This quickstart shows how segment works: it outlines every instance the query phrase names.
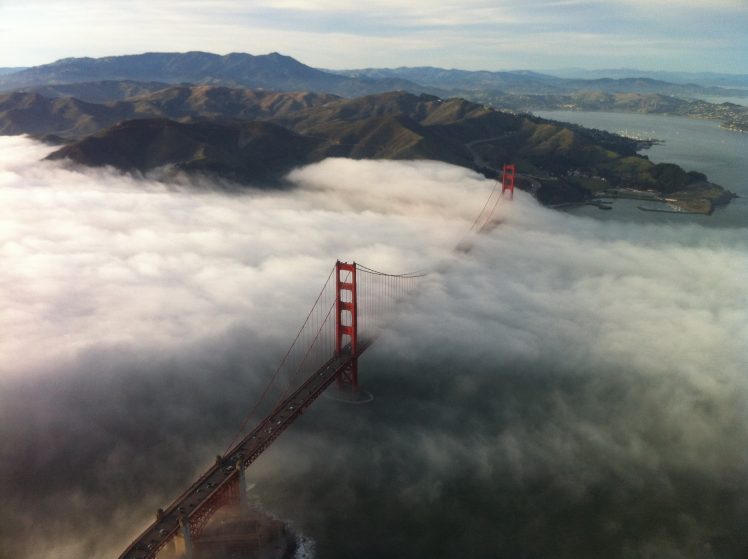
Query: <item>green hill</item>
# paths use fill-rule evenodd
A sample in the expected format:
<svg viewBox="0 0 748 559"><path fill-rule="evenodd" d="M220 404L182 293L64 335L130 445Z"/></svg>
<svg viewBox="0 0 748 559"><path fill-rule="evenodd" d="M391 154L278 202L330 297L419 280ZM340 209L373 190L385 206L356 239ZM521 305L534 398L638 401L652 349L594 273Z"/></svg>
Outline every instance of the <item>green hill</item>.
<svg viewBox="0 0 748 559"><path fill-rule="evenodd" d="M649 189L660 195L692 200L688 204L708 211L713 201L729 199L729 194L702 175L686 172L675 166L662 167L637 154L639 142L597 130L499 111L459 98L443 100L434 96L392 92L350 99L315 93L281 93L208 85L199 86L176 86L102 105L67 97L50 99L35 93L14 93L0 97L0 132L7 134L27 133L60 135L76 141L53 154L53 158L66 158L85 165L111 165L124 170L150 171L163 166L222 175L240 182L276 179L295 166L333 156L366 159L433 159L467 167L493 178L503 162L516 162L522 174L519 186L531 190L542 202L550 204L580 202L604 192L622 188Z"/></svg>

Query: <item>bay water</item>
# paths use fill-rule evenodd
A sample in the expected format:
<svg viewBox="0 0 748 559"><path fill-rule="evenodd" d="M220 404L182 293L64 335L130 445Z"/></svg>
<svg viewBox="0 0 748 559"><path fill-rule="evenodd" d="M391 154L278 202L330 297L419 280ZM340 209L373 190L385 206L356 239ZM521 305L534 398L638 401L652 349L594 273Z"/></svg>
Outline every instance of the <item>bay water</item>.
<svg viewBox="0 0 748 559"><path fill-rule="evenodd" d="M663 142L640 152L656 163L666 162L678 164L687 171L697 171L705 173L710 180L737 194L739 198L733 199L728 206L719 208L710 216L645 212L637 209L643 202L628 200L615 200L612 211L602 211L592 206L583 206L570 209L570 213L590 216L601 219L620 219L650 222L697 222L706 226L729 227L748 227L748 134L723 129L716 121L693 119L683 117L605 112L563 111L534 111L536 115L545 118L579 124L583 126L631 136L657 139Z"/></svg>

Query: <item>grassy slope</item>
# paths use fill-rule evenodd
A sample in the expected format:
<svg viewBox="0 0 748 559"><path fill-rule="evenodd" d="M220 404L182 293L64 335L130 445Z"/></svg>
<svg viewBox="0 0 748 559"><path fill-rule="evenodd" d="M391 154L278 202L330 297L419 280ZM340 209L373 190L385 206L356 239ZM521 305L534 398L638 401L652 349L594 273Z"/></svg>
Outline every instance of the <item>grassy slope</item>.
<svg viewBox="0 0 748 559"><path fill-rule="evenodd" d="M39 121L61 119L62 125L77 118L76 128L93 127L126 113L144 117L154 114L202 124L203 128L177 127L162 119L148 125L114 126L61 153L85 164L111 164L119 167L146 170L169 163L187 169L199 168L238 177L266 176L253 160L244 160L237 138L270 135L264 152L259 156L260 142L251 156L277 174L295 165L331 156L389 159L435 159L480 170L490 176L505 161L516 161L521 171L553 179L543 182L537 197L545 203L579 202L609 188L629 187L656 190L663 195L708 200L725 195L717 186L707 184L704 175L690 174L673 165L656 165L636 153L637 142L606 133L537 118L497 111L462 99L442 100L432 96L395 92L352 99L306 93L280 94L211 86L178 86L113 104L92 105L69 99L45 100L37 95L19 100L41 110ZM271 128L246 126L247 120L266 119L278 126ZM224 124L209 134L208 120ZM120 153L107 159L104 155L109 148ZM280 131L287 133L288 149ZM198 129L205 139L195 137ZM147 144L150 157L142 150Z"/></svg>

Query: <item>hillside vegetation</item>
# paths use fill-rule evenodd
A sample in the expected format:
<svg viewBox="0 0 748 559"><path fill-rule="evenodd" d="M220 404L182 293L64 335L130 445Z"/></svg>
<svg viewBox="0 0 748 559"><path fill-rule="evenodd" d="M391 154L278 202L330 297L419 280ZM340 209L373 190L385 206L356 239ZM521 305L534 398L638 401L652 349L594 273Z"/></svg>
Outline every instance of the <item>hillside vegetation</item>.
<svg viewBox="0 0 748 559"><path fill-rule="evenodd" d="M0 134L32 134L60 139L69 143L49 157L91 166L109 165L122 170L146 172L161 168L215 174L243 183L261 180L264 184L277 183L291 168L330 157L365 159L431 159L468 167L493 178L503 162L514 161L522 172L519 183L548 205L584 201L606 190L625 187L649 189L663 196L689 192L688 198L702 200L704 209L710 210L712 202L728 199L730 195L698 173L686 173L678 167L656 165L638 154L639 142L612 134L573 125L504 112L459 98L443 99L434 96L394 92L351 98L309 92L281 93L206 85L178 85L108 103L90 103L70 97L48 98L36 92L16 92L0 96Z"/></svg>

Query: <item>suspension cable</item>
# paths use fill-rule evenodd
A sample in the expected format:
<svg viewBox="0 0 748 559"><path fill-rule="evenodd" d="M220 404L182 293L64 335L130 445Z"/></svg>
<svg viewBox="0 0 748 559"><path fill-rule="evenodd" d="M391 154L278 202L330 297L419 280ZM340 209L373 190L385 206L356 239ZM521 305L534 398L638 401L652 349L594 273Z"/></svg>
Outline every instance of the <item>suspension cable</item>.
<svg viewBox="0 0 748 559"><path fill-rule="evenodd" d="M232 440L226 451L227 454L242 436L249 422L268 395L271 388L275 385L282 370L300 339L325 292L336 269L334 265L316 300L301 326L289 348L266 384L260 396L245 418L239 430ZM499 192L499 181L495 181L493 186L483 206L465 235L461 240L458 247L463 243L469 234L476 230L481 231L491 219L502 198ZM318 318L321 322L295 371L288 380L278 402L282 401L292 387L324 329L327 324L335 304L334 302L329 308L323 318ZM357 269L366 274L399 280L415 279L427 276L428 271L417 271L399 274L385 273L368 267L362 264L356 263ZM394 289L390 289L389 283L383 283L380 287L380 299L389 299L393 291L398 299L406 288L400 281L395 284ZM376 298L368 303L376 315L377 309ZM496 194L498 194L490 210L486 215L486 209ZM385 303L380 303L378 310L383 312ZM364 292L364 309L367 305L366 298L368 293ZM477 227L480 222L482 226Z"/></svg>
<svg viewBox="0 0 748 559"><path fill-rule="evenodd" d="M227 454L241 437L248 424L274 384L279 374L303 332L310 318L329 283L337 267L333 266L316 300L290 346L265 387L261 395L245 418L239 430L232 440L224 454Z"/></svg>

